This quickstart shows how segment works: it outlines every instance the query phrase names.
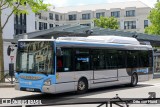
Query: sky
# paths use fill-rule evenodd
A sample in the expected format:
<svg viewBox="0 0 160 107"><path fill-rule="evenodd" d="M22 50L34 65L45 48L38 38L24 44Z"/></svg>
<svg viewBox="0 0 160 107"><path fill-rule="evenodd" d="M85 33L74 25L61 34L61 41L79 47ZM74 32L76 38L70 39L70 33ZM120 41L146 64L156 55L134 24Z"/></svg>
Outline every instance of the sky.
<svg viewBox="0 0 160 107"><path fill-rule="evenodd" d="M48 3L52 4L56 7L60 7L73 6L82 5L95 4L110 3L115 2L119 2L134 1L138 1L136 0L44 0L44 3ZM141 1L151 7L154 7L154 3L155 4L157 0L138 0Z"/></svg>

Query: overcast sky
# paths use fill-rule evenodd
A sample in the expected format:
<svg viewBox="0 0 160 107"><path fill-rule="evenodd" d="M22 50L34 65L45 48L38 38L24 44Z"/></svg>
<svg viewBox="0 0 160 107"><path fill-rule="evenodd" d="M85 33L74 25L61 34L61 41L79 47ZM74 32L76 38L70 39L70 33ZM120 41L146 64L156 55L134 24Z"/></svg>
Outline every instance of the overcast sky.
<svg viewBox="0 0 160 107"><path fill-rule="evenodd" d="M73 6L81 5L94 4L107 3L118 2L133 1L137 1L135 0L44 0L45 3L49 3L55 5L57 7ZM138 0L144 2L146 4L151 7L153 7L157 0Z"/></svg>

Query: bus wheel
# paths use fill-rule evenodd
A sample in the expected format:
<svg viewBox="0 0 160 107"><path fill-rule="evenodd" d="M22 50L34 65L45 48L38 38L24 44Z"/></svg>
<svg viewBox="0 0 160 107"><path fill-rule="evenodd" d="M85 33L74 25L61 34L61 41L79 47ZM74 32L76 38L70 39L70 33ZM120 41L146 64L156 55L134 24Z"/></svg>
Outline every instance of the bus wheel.
<svg viewBox="0 0 160 107"><path fill-rule="evenodd" d="M136 74L134 73L131 78L131 84L129 84L133 87L136 86L138 82L138 78Z"/></svg>
<svg viewBox="0 0 160 107"><path fill-rule="evenodd" d="M86 79L83 78L78 81L77 92L79 94L85 93L88 89L88 83Z"/></svg>

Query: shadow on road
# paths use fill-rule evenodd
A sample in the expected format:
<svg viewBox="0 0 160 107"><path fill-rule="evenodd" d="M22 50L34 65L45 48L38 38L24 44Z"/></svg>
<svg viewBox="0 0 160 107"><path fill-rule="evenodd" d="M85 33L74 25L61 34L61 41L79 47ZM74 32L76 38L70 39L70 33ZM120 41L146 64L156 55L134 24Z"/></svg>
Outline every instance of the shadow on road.
<svg viewBox="0 0 160 107"><path fill-rule="evenodd" d="M76 103L76 101L83 102L88 102L89 100L90 99L86 99L83 97L86 97L92 95L101 94L109 92L119 91L123 90L134 89L146 87L152 86L154 85L146 84L140 84L135 87L131 87L124 85L114 86L102 88L92 89L87 92L87 93L79 95L74 92L63 93L57 94L41 94L41 93L39 94L26 96L18 97L17 97L13 99L29 100L42 100L42 103L45 104L50 104L50 105L54 104L58 105L59 104L72 103ZM98 101L98 98L94 98L91 100L96 99L96 101ZM99 99L99 100L103 100L102 99ZM105 99L103 98L104 101ZM115 94L117 94L116 92ZM81 98L82 96L83 98ZM80 99L82 100L79 100Z"/></svg>

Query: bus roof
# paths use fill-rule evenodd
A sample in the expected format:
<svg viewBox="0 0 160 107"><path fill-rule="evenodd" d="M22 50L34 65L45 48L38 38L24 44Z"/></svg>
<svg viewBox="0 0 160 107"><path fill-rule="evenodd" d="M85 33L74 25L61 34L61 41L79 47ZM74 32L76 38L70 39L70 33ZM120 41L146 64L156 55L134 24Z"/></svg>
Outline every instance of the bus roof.
<svg viewBox="0 0 160 107"><path fill-rule="evenodd" d="M77 47L81 46L85 47L89 46L87 47L105 47L122 48L128 49L132 48L137 49L144 48L144 50L149 49L149 50L153 48L152 47L151 45L147 43L148 44L141 44L136 38L130 37L125 37L109 35L110 36L96 36L80 37L60 37L56 39L22 39L18 41L56 41L56 44L63 47L64 46L71 47L69 46L74 47L78 46Z"/></svg>
<svg viewBox="0 0 160 107"><path fill-rule="evenodd" d="M104 43L110 43L125 44L140 45L140 43L137 39L130 37L124 37L118 36L114 36L110 35L112 36L95 36L81 37L60 37L56 40L60 40L73 41L78 41L89 42Z"/></svg>
<svg viewBox="0 0 160 107"><path fill-rule="evenodd" d="M86 37L60 37L56 40L56 44L63 47L99 47L103 48L103 47L125 49L142 50L152 50L152 46L149 44L147 43L146 45L145 43L141 44L137 39L129 37L110 36L90 36Z"/></svg>

